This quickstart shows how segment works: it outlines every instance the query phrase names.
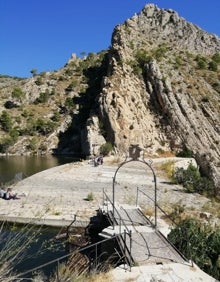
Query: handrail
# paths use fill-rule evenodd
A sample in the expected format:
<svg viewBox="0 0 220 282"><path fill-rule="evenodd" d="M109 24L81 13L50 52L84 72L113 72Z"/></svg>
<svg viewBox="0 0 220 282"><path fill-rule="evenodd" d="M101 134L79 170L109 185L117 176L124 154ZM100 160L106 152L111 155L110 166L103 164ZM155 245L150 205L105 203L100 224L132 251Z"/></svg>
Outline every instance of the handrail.
<svg viewBox="0 0 220 282"><path fill-rule="evenodd" d="M125 245L125 237L123 238L122 234L124 234L124 236L128 235L130 240L130 247L125 246L125 247L128 252L129 256L128 260L127 257L124 252L123 254L128 264L131 268L131 263L132 259L131 254L131 245L132 241L131 237L131 230L129 230L124 221L120 215L117 210L118 215L120 219L120 232L119 234L115 234L111 237L95 243L91 245L88 245L82 248L75 250L72 252L50 261L39 266L35 267L17 275L16 277L20 277L40 269L49 265L57 262L58 263L62 260L67 258L70 257L75 254L86 250L90 248L97 248L97 246L103 243L111 240L114 238L121 238ZM69 230L70 228L76 220L76 215L74 215L74 218L72 222L68 225L67 230L67 237L69 234ZM113 205L112 201L110 199L103 189L103 191L104 195L107 200ZM126 230L126 232L121 232L121 224L122 222ZM96 262L98 258L96 252ZM103 198L104 201L104 197Z"/></svg>
<svg viewBox="0 0 220 282"><path fill-rule="evenodd" d="M141 232L138 232L142 238L146 245L147 250L148 248L149 254L150 256L150 250L148 246L148 244L146 240L146 239ZM135 223L131 218L127 211L123 208L123 209L126 213L132 224L132 227L133 225L135 229L134 223Z"/></svg>
<svg viewBox="0 0 220 282"><path fill-rule="evenodd" d="M172 222L173 223L176 225L178 224L171 218L169 214L167 214L157 203L157 208L169 218ZM143 194L148 198L153 201L155 201L153 199L138 187L137 188L137 192L138 190L139 191ZM138 205L138 200L136 200L136 205ZM138 196L138 192L137 193Z"/></svg>
<svg viewBox="0 0 220 282"><path fill-rule="evenodd" d="M165 237L159 230L157 230L157 234L158 234L162 237L166 239L169 243L182 258L186 261L190 262L190 259L187 259L175 246L171 241L166 238ZM157 208L168 217L171 221L171 222L175 224L176 227L177 225L177 223L169 216L171 215L169 215L158 205L157 204ZM139 191L151 200L153 201L153 199L138 187L137 188L137 194L138 196L138 191ZM138 200L137 202L136 200L136 206L137 204Z"/></svg>
<svg viewBox="0 0 220 282"><path fill-rule="evenodd" d="M158 230L156 231L159 236L163 238L161 239L168 241L169 243L175 250L183 259L184 260L189 262L190 264L190 259L186 258L184 254L177 248L176 247L172 242L165 237L163 233Z"/></svg>
<svg viewBox="0 0 220 282"><path fill-rule="evenodd" d="M72 222L67 226L66 235L67 240L69 237L69 231L71 227L76 220L76 214L74 214L74 218Z"/></svg>
<svg viewBox="0 0 220 282"><path fill-rule="evenodd" d="M17 275L16 276L16 277L20 277L30 273L37 270L41 269L49 265L57 262L59 265L60 260L62 260L72 256L73 255L78 254L76 253L82 252L88 249L90 249L94 247L96 247L101 244L108 241L113 240L111 239L116 238L122 235L118 234L115 234L110 238L108 238L90 245L88 245L86 246L73 251L56 259L54 259L50 261L39 266L35 267ZM96 257L96 261L98 259L97 255Z"/></svg>
<svg viewBox="0 0 220 282"><path fill-rule="evenodd" d="M124 260L127 264L129 267L131 272L131 269L132 261L134 261L131 254L131 243L132 245L131 236L131 232L130 230L130 234L127 234L124 229L123 237L122 234L118 234L118 236L116 238L117 241L120 249L123 255L124 259ZM129 236L130 242L129 247L127 246L126 241L126 236ZM122 241L122 242L120 241L121 239ZM127 253L128 255L125 254Z"/></svg>
<svg viewBox="0 0 220 282"><path fill-rule="evenodd" d="M122 233L121 230L121 224L122 222L124 226L127 231L128 235L130 232L130 231L127 226L125 222L116 208L115 209L115 210L118 216L119 216L120 222L119 229L120 233ZM113 203L108 196L104 190L103 191L103 192L107 200L111 203L111 204L113 208Z"/></svg>
<svg viewBox="0 0 220 282"><path fill-rule="evenodd" d="M124 244L124 250L122 247L121 250L126 261L130 268L130 272L131 271L132 255L131 257L132 239L132 231L128 229L128 228L125 222L116 208L114 209L118 215L120 220L119 231L119 235L122 240L123 240ZM113 208L113 203L104 190L103 188L103 203L105 200L109 201ZM126 235L130 236L129 237L129 248L127 247L126 242ZM123 234L121 231L121 224L122 222L125 228ZM125 255L126 251L127 250L129 258L127 258L126 253ZM113 222L115 219L116 218L113 218ZM108 206L107 204L107 208L108 210ZM121 235L124 234L124 236ZM113 227L114 229L114 224Z"/></svg>

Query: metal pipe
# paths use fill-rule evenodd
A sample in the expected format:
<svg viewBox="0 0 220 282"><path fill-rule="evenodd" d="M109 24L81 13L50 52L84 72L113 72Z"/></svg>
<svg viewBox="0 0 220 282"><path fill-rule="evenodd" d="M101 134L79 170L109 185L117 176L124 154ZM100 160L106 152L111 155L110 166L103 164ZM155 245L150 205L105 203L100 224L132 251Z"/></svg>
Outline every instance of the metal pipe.
<svg viewBox="0 0 220 282"><path fill-rule="evenodd" d="M137 187L136 200L136 208L138 206L138 202L139 192L139 188Z"/></svg>

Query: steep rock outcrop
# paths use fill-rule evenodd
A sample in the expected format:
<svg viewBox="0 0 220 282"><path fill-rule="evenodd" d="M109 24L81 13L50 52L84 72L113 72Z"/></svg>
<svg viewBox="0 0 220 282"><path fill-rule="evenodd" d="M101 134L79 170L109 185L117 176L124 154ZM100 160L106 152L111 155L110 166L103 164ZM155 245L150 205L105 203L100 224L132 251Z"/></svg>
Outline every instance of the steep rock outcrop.
<svg viewBox="0 0 220 282"><path fill-rule="evenodd" d="M112 36L112 48L109 54L109 66L108 75L103 81L103 88L99 99L101 116L108 125L109 138L121 151L125 151L131 143L137 143L148 153L169 149L178 151L182 146L187 146L194 152L196 159L204 173L215 181L216 186L220 186L220 172L219 163L220 151L219 146L220 142L219 127L220 116L219 108L215 106L219 103L219 94L206 79L205 74L201 75L195 63L197 56L212 56L220 51L220 39L215 35L209 34L193 24L187 22L172 10L161 10L155 5L151 4L144 7L140 14L129 19L123 24L116 27ZM133 68L141 58L139 65L142 71L137 74Z"/></svg>
<svg viewBox="0 0 220 282"><path fill-rule="evenodd" d="M102 136L100 128L98 116L92 115L87 121L85 128L81 131L81 135L82 151L83 153L84 151L85 155L94 155L94 156L99 154L99 148L106 143L105 138Z"/></svg>
<svg viewBox="0 0 220 282"><path fill-rule="evenodd" d="M153 4L150 4L145 6L140 13L125 21L124 25L119 25L115 27L112 37L113 48L117 48L120 47L125 52L132 53L131 49L129 45L132 41L133 49L138 49L144 46L148 47L153 46L157 46L164 43L172 45L173 48L180 50L187 50L192 53L198 53L202 55L208 55L220 52L219 39L216 35L206 32L194 24L188 22L183 18L178 15L175 11L162 9Z"/></svg>

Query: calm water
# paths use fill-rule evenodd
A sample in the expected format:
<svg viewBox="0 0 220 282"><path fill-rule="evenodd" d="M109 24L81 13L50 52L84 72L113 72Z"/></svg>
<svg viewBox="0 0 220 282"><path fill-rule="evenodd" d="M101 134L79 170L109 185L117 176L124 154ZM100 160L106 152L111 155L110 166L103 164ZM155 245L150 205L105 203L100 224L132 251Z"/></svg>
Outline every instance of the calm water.
<svg viewBox="0 0 220 282"><path fill-rule="evenodd" d="M21 179L32 175L38 172L60 165L67 163L69 163L77 160L78 159L72 157L66 156L52 156L48 155L50 156L14 156L0 157L0 184L10 182L21 180Z"/></svg>
<svg viewBox="0 0 220 282"><path fill-rule="evenodd" d="M77 160L76 158L65 156L60 157L52 156L9 156L7 157L0 157L0 185L6 183L10 183L32 175L38 172L57 166L67 163L73 162ZM59 257L67 253L65 247L61 242L57 242L53 243L52 239L56 234L60 232L59 228L44 227L41 231L37 236L37 242L33 241L27 249L24 257L21 262L16 264L15 268L19 273L23 272ZM0 223L0 253L5 247L4 241L10 242L11 238L16 238L20 233L19 237L24 231L24 227L21 226L15 229L15 230L5 226ZM56 263L46 267L42 270L46 275L50 275L54 270L57 265ZM42 247L44 245L45 250L41 252L39 251ZM31 274L29 274L25 277L31 277Z"/></svg>
<svg viewBox="0 0 220 282"><path fill-rule="evenodd" d="M67 254L67 250L65 246L65 241L55 240L54 237L58 234L64 232L64 230L56 228L48 227L42 227L26 226L18 225L14 224L4 223L4 227L0 233L0 250L3 254L4 257L2 259L10 260L10 253L13 257L19 251L19 256L13 261L12 265L14 268L13 270L17 273L23 273L32 269L59 258ZM49 277L55 270L58 264L59 263L55 262L39 269L40 272ZM31 278L33 274L32 271L22 276L22 277ZM9 253L9 248L10 244L13 245L13 250ZM30 279L23 279L20 281L26 281ZM28 244L27 243L31 237L32 238ZM64 261L63 258L60 262Z"/></svg>

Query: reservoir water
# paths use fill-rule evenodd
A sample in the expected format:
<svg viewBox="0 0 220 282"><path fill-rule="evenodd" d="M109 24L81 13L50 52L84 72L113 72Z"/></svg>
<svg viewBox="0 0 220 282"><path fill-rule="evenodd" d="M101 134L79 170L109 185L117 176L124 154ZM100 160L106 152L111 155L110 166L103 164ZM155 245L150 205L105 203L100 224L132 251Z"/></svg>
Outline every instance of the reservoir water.
<svg viewBox="0 0 220 282"><path fill-rule="evenodd" d="M53 167L72 162L77 160L76 158L69 156L58 156L46 155L44 156L0 156L0 184L11 182L15 182L32 175L36 173Z"/></svg>
<svg viewBox="0 0 220 282"><path fill-rule="evenodd" d="M58 265L57 259L68 254L65 241L63 240L56 240L55 236L63 232L61 228L55 228L44 226L40 226L22 225L4 222L6 223L1 223L1 227L0 236L0 242L1 262L0 271L3 264L7 262L9 268L12 268L12 272L18 274L25 273L27 274L22 275L23 279L13 280L14 281L28 281L39 272L48 277L52 275ZM40 267L38 271L33 272L32 269L38 268ZM66 259L61 259L58 263L62 263ZM49 262L54 261L53 264ZM42 281L48 281L47 279Z"/></svg>
<svg viewBox="0 0 220 282"><path fill-rule="evenodd" d="M0 157L0 185L10 184L16 182L39 172L53 167L72 162L77 161L76 158L69 156L50 156L8 156ZM21 273L50 261L58 258L63 255L67 254L67 251L63 242L53 242L53 237L62 232L60 228L43 227L37 235L37 240L33 240L28 247L24 249L25 254L22 258L19 258L19 262L15 263L13 270L19 273ZM21 225L22 226L13 225L7 226L5 222L0 222L0 253L3 254L5 250L8 255L8 250L4 247L12 243L13 238L21 238L22 235L26 227ZM46 276L51 275L54 270L57 266L57 262L41 269ZM20 248L23 243L16 240L17 243L16 250ZM28 229L29 235L30 237L37 231ZM26 277L30 278L33 274L29 273ZM44 246L44 251L42 251L42 246ZM27 241L23 237L23 241ZM5 258L7 261L7 257L5 254ZM18 280L21 281L28 281L26 280Z"/></svg>

